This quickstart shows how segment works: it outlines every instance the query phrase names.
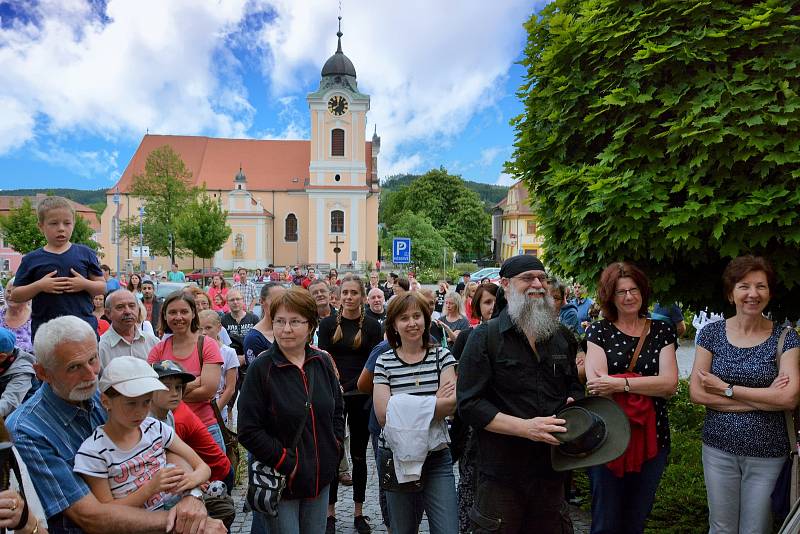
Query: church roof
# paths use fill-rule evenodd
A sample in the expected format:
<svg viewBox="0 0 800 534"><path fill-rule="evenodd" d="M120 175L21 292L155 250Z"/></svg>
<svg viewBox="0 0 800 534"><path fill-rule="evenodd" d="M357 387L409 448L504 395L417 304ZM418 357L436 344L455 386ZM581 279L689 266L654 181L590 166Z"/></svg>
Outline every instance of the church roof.
<svg viewBox="0 0 800 534"><path fill-rule="evenodd" d="M13 196L9 195L5 196L0 196L0 216L7 216L15 208L19 207L25 198L29 199L34 210L40 201L48 195L42 193L38 193L34 196ZM92 208L74 201L70 199L66 199L76 213L82 216L93 230L99 231L100 227L99 219L96 211Z"/></svg>
<svg viewBox="0 0 800 534"><path fill-rule="evenodd" d="M204 183L209 190L231 190L240 165L246 174L249 191L268 191L305 190L309 172L311 147L309 140L261 140L216 138L200 136L149 135L144 137L117 184L110 189L110 194L118 187L120 192L125 193L130 190L134 176L144 173L146 159L153 150L165 145L171 146L180 156L192 174L193 184L199 186ZM367 181L372 174L372 147L370 142L366 142L365 160Z"/></svg>

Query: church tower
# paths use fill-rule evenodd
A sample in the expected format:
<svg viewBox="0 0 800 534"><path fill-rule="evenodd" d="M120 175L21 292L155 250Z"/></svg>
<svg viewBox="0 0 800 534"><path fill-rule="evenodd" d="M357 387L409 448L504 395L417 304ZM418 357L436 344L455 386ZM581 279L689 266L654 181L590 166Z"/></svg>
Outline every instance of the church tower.
<svg viewBox="0 0 800 534"><path fill-rule="evenodd" d="M335 249L339 249L338 264L374 262L377 258L377 235L373 236L377 231L377 189L371 168L368 175L367 162L373 163L372 144L366 140L367 114L370 108L370 97L359 92L355 68L351 60L342 51L341 16L339 19L338 42L336 52L324 63L318 90L306 96L310 112L311 128L309 179L306 189L309 201L309 226L308 253L309 263L337 264ZM365 212L368 225L363 226Z"/></svg>

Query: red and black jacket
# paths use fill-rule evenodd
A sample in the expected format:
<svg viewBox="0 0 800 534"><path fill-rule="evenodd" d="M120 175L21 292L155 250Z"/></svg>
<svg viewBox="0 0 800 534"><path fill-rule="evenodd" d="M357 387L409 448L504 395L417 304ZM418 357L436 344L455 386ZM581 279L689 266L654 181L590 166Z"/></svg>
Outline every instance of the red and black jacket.
<svg viewBox="0 0 800 534"><path fill-rule="evenodd" d="M238 430L240 443L257 459L273 467L281 473L290 476L283 497L287 499L316 497L322 489L332 481L338 470L340 446L344 438L343 401L339 384L328 355L307 346L305 360L302 369L287 360L276 343L269 350L250 365L238 399ZM297 425L303 420L310 378L314 380L312 405L296 450L289 449L298 429Z"/></svg>

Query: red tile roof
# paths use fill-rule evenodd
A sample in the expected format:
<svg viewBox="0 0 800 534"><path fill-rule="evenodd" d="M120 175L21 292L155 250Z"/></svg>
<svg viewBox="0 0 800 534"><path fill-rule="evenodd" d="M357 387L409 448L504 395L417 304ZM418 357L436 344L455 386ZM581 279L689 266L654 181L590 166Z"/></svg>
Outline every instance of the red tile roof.
<svg viewBox="0 0 800 534"><path fill-rule="evenodd" d="M24 198L28 198L35 210L39 200L47 196L47 195L40 193L34 196L0 196L0 215L6 215L14 208L19 206L22 202ZM99 231L100 227L100 222L96 211L88 206L67 199L75 211L85 219L93 230Z"/></svg>
<svg viewBox="0 0 800 534"><path fill-rule="evenodd" d="M168 144L179 154L190 171L195 185L205 184L208 190L233 190L233 180L241 166L247 180L247 189L256 191L287 190L305 190L309 173L310 157L310 140L261 140L216 138L197 136L149 135L143 139L117 184L108 191L112 192L117 186L121 192L127 192L132 184L133 176L143 173L147 157L154 149ZM366 181L372 175L372 151L371 142L366 142Z"/></svg>

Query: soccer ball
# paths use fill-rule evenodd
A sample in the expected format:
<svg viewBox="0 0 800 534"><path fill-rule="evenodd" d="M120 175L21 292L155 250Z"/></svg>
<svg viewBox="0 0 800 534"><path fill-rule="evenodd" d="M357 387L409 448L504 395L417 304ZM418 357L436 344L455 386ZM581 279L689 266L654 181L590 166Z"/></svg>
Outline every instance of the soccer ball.
<svg viewBox="0 0 800 534"><path fill-rule="evenodd" d="M218 481L213 481L209 484L208 488L205 492L207 497L221 497L227 494L227 486L223 481L217 480Z"/></svg>

